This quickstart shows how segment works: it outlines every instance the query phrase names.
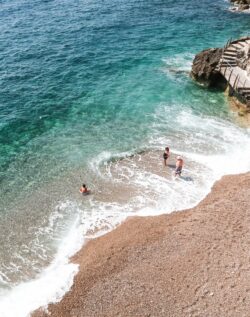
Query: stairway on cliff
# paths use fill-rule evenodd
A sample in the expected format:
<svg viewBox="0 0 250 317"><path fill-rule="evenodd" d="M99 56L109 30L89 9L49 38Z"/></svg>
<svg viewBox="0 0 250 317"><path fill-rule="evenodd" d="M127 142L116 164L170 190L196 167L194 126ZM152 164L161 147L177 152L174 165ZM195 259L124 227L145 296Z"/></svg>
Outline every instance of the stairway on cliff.
<svg viewBox="0 0 250 317"><path fill-rule="evenodd" d="M215 69L220 72L225 78L233 89L237 91L237 93L244 98L249 105L250 101L250 77L248 76L246 71L239 66L239 61L243 58L250 58L250 38L244 38L237 41L231 42L224 50L219 63Z"/></svg>

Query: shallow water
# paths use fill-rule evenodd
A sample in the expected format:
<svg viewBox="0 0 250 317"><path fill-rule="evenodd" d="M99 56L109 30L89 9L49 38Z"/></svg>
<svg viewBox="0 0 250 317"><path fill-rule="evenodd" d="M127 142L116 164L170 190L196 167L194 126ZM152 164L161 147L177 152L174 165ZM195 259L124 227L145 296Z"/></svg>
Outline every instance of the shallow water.
<svg viewBox="0 0 250 317"><path fill-rule="evenodd" d="M209 191L214 181L224 174L241 172L249 170L250 131L237 126L234 122L234 114L230 113L224 94L214 90L208 91L196 85L188 76L195 53L209 47L223 46L230 37L236 38L248 34L249 22L247 15L233 13L227 10L229 4L224 1L138 1L91 0L87 1L36 1L1 1L0 102L0 301L1 316L26 316L29 311L61 296L72 281L72 276L78 268L67 264L68 256L80 247L85 238L100 234L110 230L129 215L157 214L190 207L198 203ZM173 165L177 154L183 155L185 163L182 179L175 181L172 176L173 167L163 168L162 151L166 145L171 148L171 160L168 164ZM92 195L83 198L78 191L82 182L86 182L92 190Z"/></svg>

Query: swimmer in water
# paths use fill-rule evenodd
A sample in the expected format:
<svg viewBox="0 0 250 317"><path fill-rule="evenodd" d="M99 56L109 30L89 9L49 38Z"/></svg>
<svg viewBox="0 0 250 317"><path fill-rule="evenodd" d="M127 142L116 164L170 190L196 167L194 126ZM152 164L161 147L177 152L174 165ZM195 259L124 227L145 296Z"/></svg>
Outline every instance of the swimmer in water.
<svg viewBox="0 0 250 317"><path fill-rule="evenodd" d="M86 195L90 193L90 191L87 187L86 184L82 184L82 185L79 191L81 194Z"/></svg>

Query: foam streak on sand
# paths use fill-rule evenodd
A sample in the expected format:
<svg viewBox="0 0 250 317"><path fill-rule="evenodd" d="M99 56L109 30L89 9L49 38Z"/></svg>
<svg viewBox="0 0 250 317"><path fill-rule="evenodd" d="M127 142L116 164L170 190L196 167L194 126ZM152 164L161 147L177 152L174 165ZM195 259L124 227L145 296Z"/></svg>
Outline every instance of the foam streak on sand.
<svg viewBox="0 0 250 317"><path fill-rule="evenodd" d="M0 317L22 317L27 316L34 310L41 306L45 307L49 302L58 302L71 287L73 283L73 279L78 270L79 265L74 263L69 263L69 258L75 254L82 246L86 239L92 239L110 231L114 225L118 225L125 218L124 214L118 213L114 215L110 215L111 219L109 223L105 217L97 213L93 213L86 218L84 224L78 215L77 216L65 238L63 240L60 246L53 262L34 280L20 284L8 292L3 295L0 301Z"/></svg>
<svg viewBox="0 0 250 317"><path fill-rule="evenodd" d="M78 265L72 263L68 264L68 257L76 252L82 244L83 235L79 235L79 227L77 231L78 218L76 220L66 238L64 239L52 264L35 280L25 283L19 285L12 290L3 297L0 302L0 313L1 317L7 317L28 316L28 314L39 306L44 306L50 301L58 301L72 285L74 276L78 270Z"/></svg>

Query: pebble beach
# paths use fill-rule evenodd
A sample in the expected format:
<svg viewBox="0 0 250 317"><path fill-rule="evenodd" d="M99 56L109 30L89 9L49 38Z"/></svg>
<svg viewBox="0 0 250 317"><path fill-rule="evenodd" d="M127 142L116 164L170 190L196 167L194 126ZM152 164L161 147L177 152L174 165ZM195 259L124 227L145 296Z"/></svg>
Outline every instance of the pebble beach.
<svg viewBox="0 0 250 317"><path fill-rule="evenodd" d="M250 236L249 232L250 220L250 173L238 175L226 176L216 182L208 196L195 208L156 217L135 217L129 219L116 229L104 236L88 242L86 246L71 259L80 265L80 269L74 280L74 284L71 289L58 304L48 305L48 313L39 310L31 316L36 317L62 317L121 316L125 317L140 316L160 316L164 317L195 316L229 316L238 317L249 316L250 296L250 281L249 250Z"/></svg>

